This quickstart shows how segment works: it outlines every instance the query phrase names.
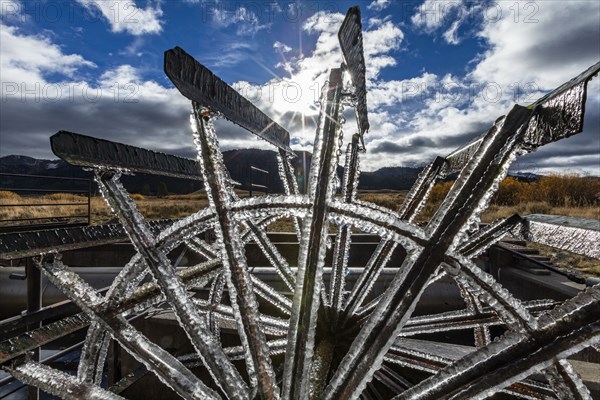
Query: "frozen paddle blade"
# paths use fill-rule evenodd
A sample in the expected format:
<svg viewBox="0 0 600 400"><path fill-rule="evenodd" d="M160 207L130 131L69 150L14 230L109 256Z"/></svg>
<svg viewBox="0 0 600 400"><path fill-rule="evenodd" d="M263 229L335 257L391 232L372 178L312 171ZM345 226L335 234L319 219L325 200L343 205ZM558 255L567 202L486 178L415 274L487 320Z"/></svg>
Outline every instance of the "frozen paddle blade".
<svg viewBox="0 0 600 400"><path fill-rule="evenodd" d="M582 73L559 87L530 106L535 112L523 139L523 147L527 150L531 150L543 145L574 135L582 131L585 109L585 104L587 93L587 84L600 70L600 62L592 66Z"/></svg>
<svg viewBox="0 0 600 400"><path fill-rule="evenodd" d="M11 233L0 234L0 260L9 260L35 256L53 251L60 252L115 243L124 241L127 237L121 224L108 224L106 225L96 225L83 227L61 228L29 232ZM172 220L151 221L149 225L152 232L157 234L172 224Z"/></svg>
<svg viewBox="0 0 600 400"><path fill-rule="evenodd" d="M227 119L239 125L292 155L295 155L289 146L290 138L289 132L275 122L235 90L178 46L165 52L164 63L165 73L181 93L189 99L222 114Z"/></svg>
<svg viewBox="0 0 600 400"><path fill-rule="evenodd" d="M523 228L523 236L526 240L544 244L550 246L594 258L600 259L600 221L593 219L588 219L549 215L533 214L525 217L525 222Z"/></svg>
<svg viewBox="0 0 600 400"><path fill-rule="evenodd" d="M66 131L60 131L50 138L52 150L58 157L71 164L86 167L96 168L101 167L121 169L135 172L169 176L181 178L201 180L201 173L200 168L196 161L189 159L110 141Z"/></svg>
<svg viewBox="0 0 600 400"><path fill-rule="evenodd" d="M359 6L354 6L349 9L338 33L338 37L347 69L351 76L355 91L357 101L356 112L360 136L369 130L369 125L367 112L366 93L366 82L365 75L366 69L363 48L361 15Z"/></svg>
<svg viewBox="0 0 600 400"><path fill-rule="evenodd" d="M447 170L446 172L450 173L462 170L462 169L471 159L475 154L479 148L483 140L483 137L480 137L467 145L454 151L446 157L446 166Z"/></svg>

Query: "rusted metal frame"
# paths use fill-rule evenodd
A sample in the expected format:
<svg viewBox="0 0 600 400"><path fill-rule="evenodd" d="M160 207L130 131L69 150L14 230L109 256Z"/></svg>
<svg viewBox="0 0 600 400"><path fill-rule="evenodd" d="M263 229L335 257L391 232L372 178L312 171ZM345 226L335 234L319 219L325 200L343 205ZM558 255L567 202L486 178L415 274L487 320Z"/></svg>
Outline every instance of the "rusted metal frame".
<svg viewBox="0 0 600 400"><path fill-rule="evenodd" d="M545 375L552 386L556 394L561 398L566 398L576 400L593 400L589 390L586 386L577 372L567 360L561 359L549 367L544 370Z"/></svg>
<svg viewBox="0 0 600 400"><path fill-rule="evenodd" d="M338 227L333 255L333 260L330 282L331 326L335 327L338 322L339 315L342 310L343 304L343 291L345 287L345 273L344 269L347 267L351 241L352 227L348 225L343 225ZM358 155L360 138L358 134L353 134L352 141L348 146L344 171L344 179L342 183L342 191L341 202L350 203L354 200L356 193L357 180L359 175L358 165L359 161Z"/></svg>
<svg viewBox="0 0 600 400"><path fill-rule="evenodd" d="M600 342L600 323L597 317L600 312L600 285L581 293L537 318L539 326L533 334L525 332L508 332L500 340L492 342L483 350L472 353L457 362L450 368L442 370L437 374L396 397L396 399L448 399L471 398L503 388L519 380L524 374L534 372L552 366L557 358L566 358L586 347Z"/></svg>
<svg viewBox="0 0 600 400"><path fill-rule="evenodd" d="M282 396L285 400L307 398L309 391L309 381L315 342L315 332L321 292L322 274L326 244L328 206L333 194L332 174L336 173L335 153L337 149L339 127L339 115L343 85L341 69L335 68L330 71L329 83L322 107L309 182L309 194L313 202L304 223L300 247L300 257L290 323L284 370Z"/></svg>
<svg viewBox="0 0 600 400"><path fill-rule="evenodd" d="M441 206L444 211L433 218L430 224L428 245L413 256L408 255L399 272L353 343L347 355L334 375L326 391L324 399L333 399L358 395L372 376L373 370L377 368L392 342L392 338L396 337L408 319L413 308L420 296L431 275L444 259L446 253L453 245L456 236L463 228L472 214L471 210L485 197L495 181L500 179L495 172L496 168L503 167L510 163L514 155L516 144L515 136L531 118L531 110L516 105L500 126L491 129L476 156L464 170L455 183L458 189L454 196L449 196ZM448 213L445 208L457 211Z"/></svg>

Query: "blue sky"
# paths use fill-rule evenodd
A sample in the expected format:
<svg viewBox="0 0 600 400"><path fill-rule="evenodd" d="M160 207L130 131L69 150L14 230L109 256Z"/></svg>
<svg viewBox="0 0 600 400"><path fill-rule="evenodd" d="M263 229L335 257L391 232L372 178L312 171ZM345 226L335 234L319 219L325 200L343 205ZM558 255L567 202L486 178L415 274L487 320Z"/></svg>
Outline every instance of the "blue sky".
<svg viewBox="0 0 600 400"><path fill-rule="evenodd" d="M515 103L527 104L600 60L600 3L595 1L485 1L445 0L405 1L305 1L99 0L0 0L0 79L3 87L0 114L0 155L20 154L53 159L48 139L56 131L64 129L194 158L194 149L188 122L189 104L172 86L162 71L163 51L178 45L242 93L290 131L295 149L311 150L318 110L315 102L329 70L342 62L336 34L347 8L358 3L362 10L371 131L366 135L367 151L363 158L362 169L373 170L384 166L424 164L437 155L445 155L481 134ZM584 133L546 147L519 160L514 168L536 172L571 171L600 175L600 86L596 78L590 85ZM222 149L269 146L226 121L219 121L217 127ZM352 113L347 109L347 137L354 132Z"/></svg>

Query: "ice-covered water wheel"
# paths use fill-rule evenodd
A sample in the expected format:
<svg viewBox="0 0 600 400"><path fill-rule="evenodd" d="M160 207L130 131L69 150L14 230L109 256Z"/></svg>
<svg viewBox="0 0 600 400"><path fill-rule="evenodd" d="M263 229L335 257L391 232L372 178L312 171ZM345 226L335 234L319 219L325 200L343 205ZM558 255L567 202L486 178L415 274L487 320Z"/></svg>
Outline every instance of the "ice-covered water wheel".
<svg viewBox="0 0 600 400"><path fill-rule="evenodd" d="M191 123L198 152L198 163L169 159L155 153L64 132L53 137L54 152L71 163L94 168L102 194L114 210L137 252L102 298L56 257L38 262L44 273L92 318L76 378L30 361L9 370L23 381L65 398L118 398L101 386L101 374L111 336L183 398L343 399L347 398L448 399L484 398L500 392L519 398L592 398L566 357L600 341L600 289L597 285L558 306L552 301L520 302L471 260L508 232L523 235L521 217L515 216L480 229L478 219L515 157L543 145L582 131L587 82L600 71L599 63L529 107L515 106L478 140L444 158L439 157L425 169L398 212L356 200L359 158L368 125L360 11L351 7L339 33L345 64L332 70L323 91L307 195L298 194L290 164L289 133L178 47L165 53L165 72L183 94L192 101ZM286 194L237 199L224 168L213 123L218 113L278 147L280 172ZM154 236L118 179L123 170L202 177L210 206ZM136 331L124 317L162 301L169 305L197 352L178 359ZM466 309L433 315L411 316L424 288L443 277L455 279ZM289 266L265 233L265 225L282 216L295 219L300 249L297 269ZM353 287L345 285L349 246L353 229L378 235L381 241ZM412 224L435 181L451 171L461 171L455 185L425 228ZM243 244L250 240L257 242L291 296L286 297L261 280L247 265ZM335 171L342 151L343 105L356 106L358 130L345 152L345 172L338 197ZM398 245L408 253L389 287L367 302L372 287ZM166 255L183 242L207 261L177 274ZM149 271L162 295L131 308L123 307L149 288L139 283ZM322 284L329 225L336 225L330 286ZM473 330L472 347L459 346L442 340L458 330ZM224 327L237 333L240 346L222 345L219 334ZM207 299L191 299L188 289L191 284L211 287ZM206 243L197 236L213 228L217 243ZM195 364L204 366L209 373L199 377L189 370ZM349 74L354 86L345 88L343 74ZM527 378L542 370L546 380Z"/></svg>

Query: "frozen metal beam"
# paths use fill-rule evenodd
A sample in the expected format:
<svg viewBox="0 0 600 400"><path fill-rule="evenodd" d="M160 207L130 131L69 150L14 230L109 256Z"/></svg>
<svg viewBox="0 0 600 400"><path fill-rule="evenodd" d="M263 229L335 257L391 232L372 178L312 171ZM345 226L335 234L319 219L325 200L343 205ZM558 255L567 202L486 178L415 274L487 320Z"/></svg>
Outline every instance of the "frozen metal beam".
<svg viewBox="0 0 600 400"><path fill-rule="evenodd" d="M236 369L226 358L220 347L216 344L215 339L207 330L203 319L195 308L189 306L187 299L187 289L179 277L175 274L173 266L162 250L158 247L156 238L151 234L143 217L136 208L135 204L119 181L119 175L115 175L111 172L96 173L99 187L103 195L118 216L133 244L150 270L164 294L168 302L176 312L179 322L197 351L203 356L207 368L214 379L229 396L242 399L248 397L248 388Z"/></svg>
<svg viewBox="0 0 600 400"><path fill-rule="evenodd" d="M330 71L329 84L322 105L312 161L309 183L309 193L312 203L308 213L304 220L300 245L297 276L288 336L288 345L285 358L282 397L286 399L303 399L308 397L310 375L315 342L315 335L321 290L324 256L327 244L328 223L327 218L328 208L334 193L334 183L332 177L335 176L337 164L336 155L339 131L341 127L339 122L342 86L342 70L337 68Z"/></svg>
<svg viewBox="0 0 600 400"><path fill-rule="evenodd" d="M338 232L336 236L330 282L330 296L332 316L331 321L332 328L337 325L339 315L342 309L344 296L345 280L345 273L348 263L350 248L352 231L352 227L348 225L343 225L338 228ZM352 142L348 145L342 185L342 201L346 203L351 203L355 198L357 187L359 172L358 168L359 136L355 134L352 138Z"/></svg>
<svg viewBox="0 0 600 400"><path fill-rule="evenodd" d="M194 102L193 107L192 124L195 136L199 162L201 166L210 208L214 210L219 216L214 228L217 239L218 252L224 267L223 270L229 290L229 296L238 324L238 331L243 347L247 349L246 362L251 379L256 379L260 396L264 399L279 399L279 394L264 331L259 321L258 307L245 254L239 226L235 222L230 207L230 188L226 180L225 169L221 155L214 144L217 140L213 124L209 117L202 115L206 109Z"/></svg>
<svg viewBox="0 0 600 400"><path fill-rule="evenodd" d="M511 384L530 373L549 367L559 358L565 358L600 340L600 323L597 317L600 312L600 287L597 286L581 293L538 318L540 328L533 334L522 332L508 332L500 340L492 342L485 350L469 354L449 367L396 397L397 400L479 398Z"/></svg>
<svg viewBox="0 0 600 400"><path fill-rule="evenodd" d="M401 219L411 222L416 216L424 205L433 186L442 174L444 164L446 160L442 157L438 157L422 171L417 180L411 188L398 213Z"/></svg>
<svg viewBox="0 0 600 400"><path fill-rule="evenodd" d="M524 240L535 242L594 258L600 259L600 222L596 220L544 215L531 215L524 217L523 228L515 230L522 236Z"/></svg>
<svg viewBox="0 0 600 400"><path fill-rule="evenodd" d="M35 256L53 251L60 252L121 242L127 240L127 236L121 224L106 224L81 227L55 229L30 232L0 234L0 259L8 260ZM161 220L148 223L152 232L157 234L172 224L174 220Z"/></svg>
<svg viewBox="0 0 600 400"><path fill-rule="evenodd" d="M166 74L180 92L189 99L209 108L213 111L220 113L227 119L237 124L292 155L295 155L289 146L290 136L286 130L261 111L252 103L241 95L230 86L197 61L180 47L176 47L165 52L164 61L164 70Z"/></svg>
<svg viewBox="0 0 600 400"><path fill-rule="evenodd" d="M354 88L354 93L357 102L356 107L356 112L359 134L362 142L363 135L369 130L369 126L366 97L367 92L366 87L366 80L365 76L366 70L363 47L363 40L360 7L353 5L348 11L338 33L338 37L347 69L350 74Z"/></svg>
<svg viewBox="0 0 600 400"><path fill-rule="evenodd" d="M70 164L83 167L119 169L124 171L128 171L196 180L201 180L201 174L199 166L195 160L176 156L97 138L67 131L60 131L50 138L52 150L59 157Z"/></svg>
<svg viewBox="0 0 600 400"><path fill-rule="evenodd" d="M530 150L551 142L574 135L582 131L585 102L585 86L600 70L600 62L586 69L581 74L560 86L527 107L536 110L527 131L523 136L522 141L523 147ZM446 157L446 166L449 173L459 171L465 166L474 155L483 141L483 136L454 151ZM567 110L565 104L579 104L579 106ZM577 96L581 96L580 100L572 98ZM579 87L582 89L573 91Z"/></svg>
<svg viewBox="0 0 600 400"><path fill-rule="evenodd" d="M28 361L13 368L7 368L7 371L22 382L38 387L44 391L58 397L68 400L90 399L91 400L124 400L124 398L116 394L96 386L78 381L75 377L42 364L31 361Z"/></svg>

